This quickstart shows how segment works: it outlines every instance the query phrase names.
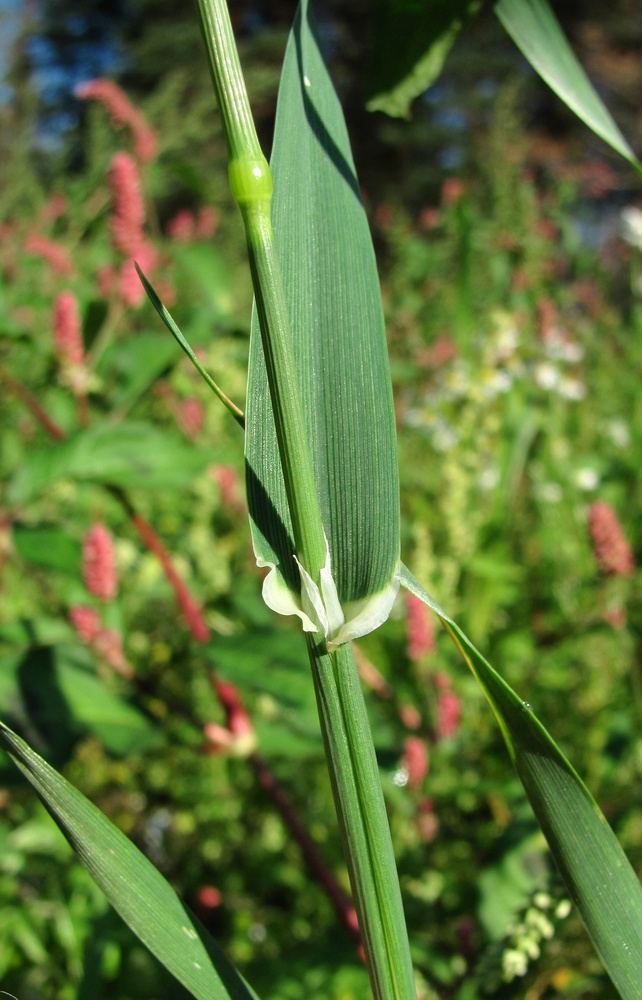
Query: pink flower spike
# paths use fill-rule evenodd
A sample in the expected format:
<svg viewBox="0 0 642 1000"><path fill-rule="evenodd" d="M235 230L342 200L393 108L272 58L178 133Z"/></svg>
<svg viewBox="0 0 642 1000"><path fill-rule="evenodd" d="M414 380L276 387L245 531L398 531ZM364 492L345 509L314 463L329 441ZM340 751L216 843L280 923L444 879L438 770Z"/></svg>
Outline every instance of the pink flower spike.
<svg viewBox="0 0 642 1000"><path fill-rule="evenodd" d="M95 641L101 631L102 627L99 613L95 610L91 608L80 606L76 606L70 609L69 616L70 620L78 636L82 642L89 644Z"/></svg>
<svg viewBox="0 0 642 1000"><path fill-rule="evenodd" d="M208 206L203 206L199 211L196 222L196 237L200 240L206 240L213 237L218 227L219 218L218 213L215 208Z"/></svg>
<svg viewBox="0 0 642 1000"><path fill-rule="evenodd" d="M42 210L42 217L44 222L49 223L53 222L66 212L68 205L66 196L59 192L53 194L45 205Z"/></svg>
<svg viewBox="0 0 642 1000"><path fill-rule="evenodd" d="M235 512L243 512L245 508L244 502L241 494L238 476L236 470L233 466L223 465L214 465L209 468L209 473L211 477L219 486L221 493L221 499L224 506Z"/></svg>
<svg viewBox="0 0 642 1000"><path fill-rule="evenodd" d="M145 219L145 211L138 169L133 158L124 152L114 154L109 175L109 183L113 194L114 209L111 221L112 242L115 248L128 257L135 257L144 241L143 230Z"/></svg>
<svg viewBox="0 0 642 1000"><path fill-rule="evenodd" d="M212 679L212 684L226 715L227 728L236 737L249 735L253 733L253 727L242 701L238 690L233 684L219 680L215 675Z"/></svg>
<svg viewBox="0 0 642 1000"><path fill-rule="evenodd" d="M134 107L125 93L114 81L102 78L98 78L78 85L75 89L75 96L82 100L95 100L105 108L109 115L112 123L116 127L127 127L131 130L134 147L138 159L143 163L149 163L155 159L157 151L156 135L139 110Z"/></svg>
<svg viewBox="0 0 642 1000"><path fill-rule="evenodd" d="M151 274L156 263L156 251L148 244L142 241L137 249L136 256L125 261L120 270L118 286L119 294L124 304L131 307L138 307L146 298L144 287L138 275L135 265L136 263L147 277Z"/></svg>
<svg viewBox="0 0 642 1000"><path fill-rule="evenodd" d="M183 209L171 218L167 224L166 228L166 232L170 239L179 243L189 243L194 237L195 233L196 221L192 212L187 209Z"/></svg>
<svg viewBox="0 0 642 1000"><path fill-rule="evenodd" d="M129 124L133 115L137 113L133 106L124 92L114 81L103 78L97 78L77 85L74 91L75 96L81 100L95 100L104 107L115 125L120 126Z"/></svg>
<svg viewBox="0 0 642 1000"><path fill-rule="evenodd" d="M82 364L84 357L84 350L77 298L71 291L64 291L57 297L54 308L53 331L54 345L59 356L63 362L74 365Z"/></svg>
<svg viewBox="0 0 642 1000"><path fill-rule="evenodd" d="M88 590L104 602L110 602L117 593L117 580L114 549L111 534L103 524L95 524L86 535L83 544L83 580Z"/></svg>
<svg viewBox="0 0 642 1000"><path fill-rule="evenodd" d="M409 592L404 592L407 612L407 624L406 628L407 638L407 655L410 660L416 661L435 651L435 634L432 620L429 610L421 600Z"/></svg>
<svg viewBox="0 0 642 1000"><path fill-rule="evenodd" d="M91 644L93 651L109 666L123 677L128 679L134 676L132 669L125 659L122 648L122 637L115 629L102 629Z"/></svg>
<svg viewBox="0 0 642 1000"><path fill-rule="evenodd" d="M203 886L198 893L198 899L201 905L207 909L213 909L220 906L222 902L222 897L221 893L216 887L210 886Z"/></svg>
<svg viewBox="0 0 642 1000"><path fill-rule="evenodd" d="M205 418L205 414L203 406L199 400L190 397L180 401L176 414L177 420L182 431L188 439L193 440L197 437L203 427Z"/></svg>
<svg viewBox="0 0 642 1000"><path fill-rule="evenodd" d="M132 133L134 150L139 161L145 164L153 162L157 155L157 136L153 129L146 123L138 111L137 113L138 117L136 121L132 123Z"/></svg>
<svg viewBox="0 0 642 1000"><path fill-rule="evenodd" d="M41 258L49 265L54 273L68 278L73 276L75 270L66 248L47 238L37 233L31 233L26 239L24 245L25 251Z"/></svg>
<svg viewBox="0 0 642 1000"><path fill-rule="evenodd" d="M426 745L423 740L418 737L410 737L405 740L402 762L402 766L406 771L408 775L408 786L410 790L415 791L420 788L429 770L429 764L428 751Z"/></svg>
<svg viewBox="0 0 642 1000"><path fill-rule="evenodd" d="M451 691L442 691L439 696L438 701L436 733L438 740L446 739L454 736L457 732L461 715L461 702L457 695Z"/></svg>
<svg viewBox="0 0 642 1000"><path fill-rule="evenodd" d="M460 200L464 193L464 184L460 179L453 177L447 177L442 184L441 197L441 202L443 206L448 207L454 205Z"/></svg>
<svg viewBox="0 0 642 1000"><path fill-rule="evenodd" d="M136 307L141 305L145 298L145 291L137 272L135 266L133 259L129 259L123 264L119 274L118 287L119 294L122 301L126 306L132 307Z"/></svg>
<svg viewBox="0 0 642 1000"><path fill-rule="evenodd" d="M629 575L633 573L635 566L631 549L614 510L607 504L603 502L596 502L590 507L588 517L588 525L595 558L599 568L604 574L619 575Z"/></svg>

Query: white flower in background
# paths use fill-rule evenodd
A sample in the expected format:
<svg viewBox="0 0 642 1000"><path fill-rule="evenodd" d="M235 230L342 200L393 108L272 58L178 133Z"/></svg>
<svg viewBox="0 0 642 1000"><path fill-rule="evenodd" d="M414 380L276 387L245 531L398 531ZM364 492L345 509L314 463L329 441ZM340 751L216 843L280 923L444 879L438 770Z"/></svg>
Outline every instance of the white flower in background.
<svg viewBox="0 0 642 1000"><path fill-rule="evenodd" d="M578 401L584 399L586 395L586 386L579 378L568 376L561 379L557 388L559 395L569 400Z"/></svg>
<svg viewBox="0 0 642 1000"><path fill-rule="evenodd" d="M489 491L493 489L498 485L500 477L499 470L493 466L488 466L479 473L478 480L479 488L485 491Z"/></svg>
<svg viewBox="0 0 642 1000"><path fill-rule="evenodd" d="M501 326L495 338L495 354L498 359L503 359L512 355L516 350L519 345L519 334L517 328L511 325Z"/></svg>
<svg viewBox="0 0 642 1000"><path fill-rule="evenodd" d="M392 778L393 784L398 787L404 787L408 784L409 774L407 768L402 767L393 773Z"/></svg>
<svg viewBox="0 0 642 1000"><path fill-rule="evenodd" d="M582 490L587 492L594 491L600 483L600 478L599 474L595 469L588 467L584 467L577 469L574 475L574 480L577 487Z"/></svg>
<svg viewBox="0 0 642 1000"><path fill-rule="evenodd" d="M408 427L420 428L425 426L426 422L424 411L418 408L409 408L404 415L404 422Z"/></svg>
<svg viewBox="0 0 642 1000"><path fill-rule="evenodd" d="M447 393L450 398L457 398L464 397L468 394L470 387L470 378L467 366L460 362L456 362L446 376L444 383L444 387Z"/></svg>
<svg viewBox="0 0 642 1000"><path fill-rule="evenodd" d="M617 418L608 422L606 429L608 434L615 445L620 448L627 448L631 442L631 437L629 427L625 421Z"/></svg>
<svg viewBox="0 0 642 1000"><path fill-rule="evenodd" d="M560 372L555 366L547 362L540 362L535 366L534 373L534 377L537 384L542 388L548 390L552 390L557 388L560 381Z"/></svg>
<svg viewBox="0 0 642 1000"><path fill-rule="evenodd" d="M482 374L482 385L483 393L486 398L493 398L499 394L507 392L511 387L513 383L512 375L504 369L493 369Z"/></svg>
<svg viewBox="0 0 642 1000"><path fill-rule="evenodd" d="M502 956L502 961L503 973L505 981L510 982L513 978L524 976L528 968L528 960L526 955L516 949L507 949Z"/></svg>
<svg viewBox="0 0 642 1000"><path fill-rule="evenodd" d="M557 503L561 501L563 497L563 490L560 484L553 482L544 482L536 485L535 490L536 496L541 500L548 503Z"/></svg>
<svg viewBox="0 0 642 1000"><path fill-rule="evenodd" d="M624 240L632 246L642 249L642 210L634 206L630 206L623 209L620 215L621 224L620 231Z"/></svg>
<svg viewBox="0 0 642 1000"><path fill-rule="evenodd" d="M547 342L545 350L546 355L550 358L575 364L582 360L584 354L584 350L582 346L576 342L567 339L560 335Z"/></svg>
<svg viewBox="0 0 642 1000"><path fill-rule="evenodd" d="M457 444L459 440L459 435L455 427L442 418L438 417L434 422L432 428L432 443L436 450L442 452L447 452Z"/></svg>

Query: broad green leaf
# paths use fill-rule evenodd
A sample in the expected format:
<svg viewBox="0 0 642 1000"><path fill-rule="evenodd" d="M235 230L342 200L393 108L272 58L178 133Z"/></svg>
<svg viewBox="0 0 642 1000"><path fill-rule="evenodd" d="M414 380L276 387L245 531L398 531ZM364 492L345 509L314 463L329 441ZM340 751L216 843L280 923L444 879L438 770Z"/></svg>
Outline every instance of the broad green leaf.
<svg viewBox="0 0 642 1000"><path fill-rule="evenodd" d="M411 102L430 86L440 74L447 56L462 28L481 6L481 0L433 0L427 3L422 0L383 0L379 3L375 21L375 38L368 89L370 96L367 103L368 111L381 111L392 117L409 117Z"/></svg>
<svg viewBox="0 0 642 1000"><path fill-rule="evenodd" d="M607 971L624 1000L638 1000L642 981L642 888L615 836L586 787L527 704L519 698L480 654L459 627L433 600L407 569L402 567L402 584L435 611L484 691L499 724L512 759L572 899L577 906L592 941Z"/></svg>
<svg viewBox="0 0 642 1000"><path fill-rule="evenodd" d="M123 487L146 489L183 489L211 462L225 459L213 451L197 448L150 424L134 422L124 422L117 424L101 423L77 434L73 438L59 444L31 452L10 483L7 493L8 501L15 506L23 504L60 479L74 479L116 484Z"/></svg>
<svg viewBox="0 0 642 1000"><path fill-rule="evenodd" d="M110 753L123 756L149 748L160 741L160 733L156 726L136 708L107 687L106 683L96 673L91 658L86 656L84 648L64 645L55 649L56 671L54 681L58 684L76 728L93 732Z"/></svg>
<svg viewBox="0 0 642 1000"><path fill-rule="evenodd" d="M575 56L547 0L499 0L495 5L495 11L502 24L527 59L544 80L578 117L584 121L592 130L633 165L638 172L642 173L642 167L608 111L600 99Z"/></svg>
<svg viewBox="0 0 642 1000"><path fill-rule="evenodd" d="M322 59L308 6L304 1L298 11L287 49L279 95L271 168L274 176L273 221L275 242L281 264L316 487L338 595L347 618L353 618L366 602L394 591L399 554L399 504L394 415L381 302L374 254L341 109ZM253 319L249 369L246 445L248 495L255 552L262 564L277 565L292 594L299 595L302 583L293 556L292 530L279 456L257 317Z"/></svg>
<svg viewBox="0 0 642 1000"><path fill-rule="evenodd" d="M182 903L167 881L137 848L85 797L42 759L17 735L0 722L0 743L32 785L84 864L122 918L156 957L197 1000L257 1000L256 995L219 950L201 923Z"/></svg>
<svg viewBox="0 0 642 1000"><path fill-rule="evenodd" d="M77 575L81 560L81 544L66 532L54 526L44 526L30 527L17 524L13 526L12 539L16 550L21 557L33 565Z"/></svg>
<svg viewBox="0 0 642 1000"><path fill-rule="evenodd" d="M261 753L271 758L293 756L318 756L323 752L314 690L310 682L309 664L299 637L295 632L257 627L249 634L229 637L221 636L206 651L207 658L213 663L218 676L260 696L267 696L272 704L270 712L263 719L260 712L255 720Z"/></svg>
<svg viewBox="0 0 642 1000"><path fill-rule="evenodd" d="M56 763L66 759L76 741L88 732L94 733L111 754L122 755L148 748L160 741L160 732L153 722L110 687L96 672L93 656L85 647L64 642L53 646L40 645L32 634L30 646L25 649L8 651L6 656L0 657L0 711L9 721L26 719L46 743L48 754L56 757Z"/></svg>

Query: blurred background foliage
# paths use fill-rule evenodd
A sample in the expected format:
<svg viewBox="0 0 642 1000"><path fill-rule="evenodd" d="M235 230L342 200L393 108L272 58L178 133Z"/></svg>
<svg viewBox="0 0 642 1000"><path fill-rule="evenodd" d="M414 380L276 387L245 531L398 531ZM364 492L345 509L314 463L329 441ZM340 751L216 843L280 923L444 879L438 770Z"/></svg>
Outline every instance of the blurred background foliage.
<svg viewBox="0 0 642 1000"><path fill-rule="evenodd" d="M302 643L290 621L276 621L262 603L244 515L242 433L175 347L131 281L118 220L143 212L137 236L152 262L153 279L203 362L233 399L243 406L251 297L241 231L227 189L223 143L193 12L159 0L78 4L46 1L0 12L6 73L1 110L0 465L0 707L2 716L103 809L161 868L266 1000L363 997L369 987L349 931L348 890ZM642 864L640 606L642 396L642 218L634 176L533 79L486 8L458 40L441 79L415 104L409 123L365 112L372 63L381 44L372 3L317 3L322 36L347 116L381 270L399 429L404 560L551 730L594 793L638 870ZM388 623L358 647L393 830L422 998L606 998L614 995L552 870L545 847L480 692L422 610L400 598ZM5 758L0 771L0 986L23 1000L175 999L181 992L114 915ZM642 18L632 0L608 5L559 3L554 6L606 102L639 152ZM235 3L232 11L261 136L269 149L280 63L294 4ZM153 155L140 157L134 127L116 127L100 101L77 99L75 85L102 75L117 79L157 143ZM81 341L63 340L60 301L76 302ZM118 189L113 155L126 152L135 174L133 189ZM312 874L296 819L312 839L325 868Z"/></svg>

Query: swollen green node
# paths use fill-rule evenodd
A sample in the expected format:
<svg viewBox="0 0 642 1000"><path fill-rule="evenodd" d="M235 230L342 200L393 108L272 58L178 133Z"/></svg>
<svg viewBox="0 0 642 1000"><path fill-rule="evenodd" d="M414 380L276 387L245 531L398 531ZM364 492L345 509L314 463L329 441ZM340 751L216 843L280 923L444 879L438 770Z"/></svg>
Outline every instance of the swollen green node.
<svg viewBox="0 0 642 1000"><path fill-rule="evenodd" d="M271 172L267 161L260 153L258 156L244 157L231 160L228 167L230 188L234 199L240 207L249 207L262 203L267 204L271 201L273 186Z"/></svg>

